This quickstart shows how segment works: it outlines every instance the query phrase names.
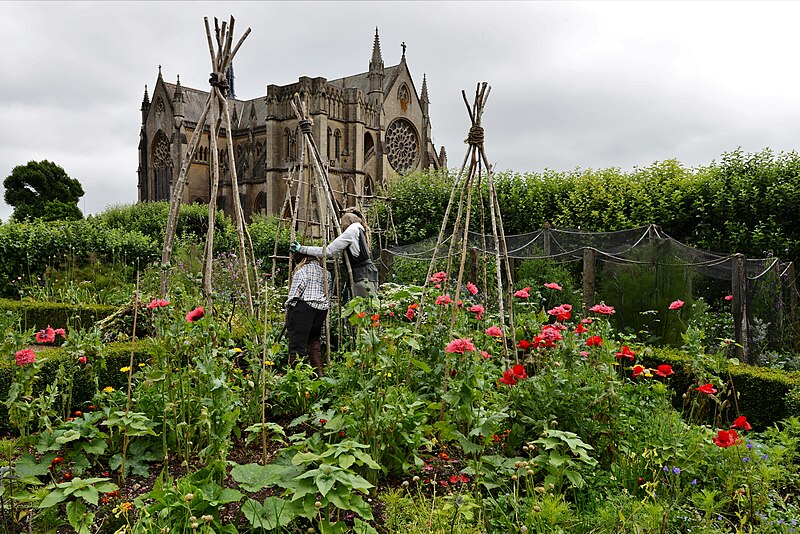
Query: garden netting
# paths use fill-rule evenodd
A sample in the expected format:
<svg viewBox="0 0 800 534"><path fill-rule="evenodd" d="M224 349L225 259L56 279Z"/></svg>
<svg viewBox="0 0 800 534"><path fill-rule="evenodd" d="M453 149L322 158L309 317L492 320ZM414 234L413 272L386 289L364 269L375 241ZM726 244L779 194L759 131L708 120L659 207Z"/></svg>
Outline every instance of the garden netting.
<svg viewBox="0 0 800 534"><path fill-rule="evenodd" d="M774 257L754 259L737 254L716 253L690 247L672 238L655 224L616 232L590 232L577 229L547 228L531 233L506 236L505 241L515 276L515 287L530 281L531 267L549 272L555 263L572 278L573 297L580 304L604 302L617 310L613 318L619 328L643 341L658 344L680 345L686 326L693 323L704 330L708 345L723 344L727 338L738 343L738 354L751 363L775 363L795 352L799 334L797 310L798 295L794 265ZM406 283L422 283L434 251L437 238L430 238L413 244L386 248L380 253L385 280ZM467 247L473 277L478 277L475 264L489 265L489 280L493 280L495 245L492 235L469 232ZM452 237L447 237L441 245L436 257L443 267L446 263ZM458 268L462 243L457 243L452 258L454 269ZM670 303L683 300L685 305L677 310L669 310Z"/></svg>

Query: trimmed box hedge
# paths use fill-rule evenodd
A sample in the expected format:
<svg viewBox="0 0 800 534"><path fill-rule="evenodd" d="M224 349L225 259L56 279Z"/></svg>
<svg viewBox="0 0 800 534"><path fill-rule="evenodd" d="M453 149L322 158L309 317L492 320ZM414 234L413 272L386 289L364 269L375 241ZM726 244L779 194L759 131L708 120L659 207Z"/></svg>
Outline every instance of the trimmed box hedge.
<svg viewBox="0 0 800 534"><path fill-rule="evenodd" d="M800 372L789 372L744 364L733 365L729 364L724 372L719 374L720 378L726 381L731 380L738 395L738 399L729 398L731 406L729 413L734 417L737 403L741 414L746 416L748 420L756 430L761 431L790 416L800 416L797 410L797 403L791 401L790 393L800 386ZM669 384L675 391L674 406L680 410L683 406L683 394L695 384L693 378L688 372L691 362L691 356L675 349L665 348L656 348L641 354L640 363L653 369L660 364L671 364L675 373L669 380Z"/></svg>
<svg viewBox="0 0 800 534"><path fill-rule="evenodd" d="M73 388L73 408L80 408L90 402L96 392L95 377L99 388L109 386L119 389L127 387L127 373L119 372L121 368L129 365L131 356L131 342L117 342L105 345L102 350L106 363L106 369L102 369L99 365L94 365L91 360L74 375ZM34 387L34 393L40 393L49 384L54 381L58 367L63 363L78 365L64 349L55 347L37 351L37 359L45 360L38 374L40 378ZM15 371L14 364L7 361L0 361L0 436L15 434L16 430L9 422L7 408L3 403L8 397L8 393ZM149 361L150 357L146 350L146 341L139 340L134 343L134 352L133 356L134 366Z"/></svg>
<svg viewBox="0 0 800 534"><path fill-rule="evenodd" d="M115 312L118 308L114 306L100 305L76 305L61 303L23 301L0 298L0 313L11 312L20 317L22 322L22 328L26 330L32 328L36 330L44 329L49 325L55 328L73 328L78 327L85 328Z"/></svg>

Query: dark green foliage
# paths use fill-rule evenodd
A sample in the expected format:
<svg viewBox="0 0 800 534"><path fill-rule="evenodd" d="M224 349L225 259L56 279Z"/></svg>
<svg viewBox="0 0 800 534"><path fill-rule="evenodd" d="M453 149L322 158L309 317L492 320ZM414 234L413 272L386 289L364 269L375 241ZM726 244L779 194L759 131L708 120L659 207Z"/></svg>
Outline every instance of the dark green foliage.
<svg viewBox="0 0 800 534"><path fill-rule="evenodd" d="M498 173L495 179L506 235L538 231L547 222L556 227L582 229L587 231L608 232L655 223L676 240L702 249L720 252L740 252L750 257L764 257L771 254L794 262L800 255L800 230L794 222L800 201L800 155L794 152L775 154L768 149L747 155L739 149L722 155L721 161L690 170L675 160L657 162L647 167L624 171L619 169L579 170L561 172L546 170L540 173ZM437 235L454 180L439 174L414 173L397 179L390 184L389 192L393 197L392 210L400 244L406 244Z"/></svg>
<svg viewBox="0 0 800 534"><path fill-rule="evenodd" d="M24 330L31 329L38 330L45 329L48 325L54 328L86 328L117 310L115 306L87 305L74 305L59 303L18 301L0 298L0 314L10 312L21 319L21 325Z"/></svg>
<svg viewBox="0 0 800 534"><path fill-rule="evenodd" d="M19 221L39 219L48 221L82 219L82 214L78 207L78 201L84 194L83 188L78 180L69 177L63 168L47 160L41 162L31 161L25 165L16 166L4 181L5 191L4 198L7 203L14 208L13 219Z"/></svg>
<svg viewBox="0 0 800 534"><path fill-rule="evenodd" d="M47 385L53 383L59 366L63 364L80 366L82 371L75 373L73 387L73 407L77 409L84 408L91 401L97 390L110 386L117 390L127 388L127 373L120 372L120 369L129 365L131 357L131 343L127 342L106 344L103 349L106 366L105 370L91 361L86 365L75 362L65 350L55 347L37 351L37 359L45 362L40 371L40 377L35 386L35 392L42 392ZM6 400L14 374L14 364L3 360L0 364L0 400ZM6 407L0 401L0 435L10 435L15 433L14 427L10 424ZM134 344L134 366L148 361L149 357L146 351L145 342L139 341Z"/></svg>
<svg viewBox="0 0 800 534"><path fill-rule="evenodd" d="M726 418L731 421L738 415L745 415L756 431L760 431L772 426L787 417L800 415L788 409L796 406L791 397L787 400L787 396L792 390L800 385L800 373L779 371L761 367L740 364L728 366L724 373L720 373L720 378L725 381L732 381L735 390L738 394L738 413L736 408L737 403L731 395L728 399L730 403ZM654 368L661 364L671 364L675 372L669 379L669 384L676 392L675 402L676 408L680 409L682 402L682 395L695 386L693 377L687 374L690 367L690 357L683 352L667 349L653 349L653 351L641 354L639 363L645 366Z"/></svg>

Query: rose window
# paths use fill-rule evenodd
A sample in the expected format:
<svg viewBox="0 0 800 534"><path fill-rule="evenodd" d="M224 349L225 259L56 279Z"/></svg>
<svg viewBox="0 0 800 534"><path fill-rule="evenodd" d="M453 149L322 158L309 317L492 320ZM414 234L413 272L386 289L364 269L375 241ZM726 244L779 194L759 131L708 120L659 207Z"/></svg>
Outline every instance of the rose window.
<svg viewBox="0 0 800 534"><path fill-rule="evenodd" d="M408 120L400 118L392 122L387 129L385 138L386 142L388 160L393 169L398 172L406 172L415 168L419 159L420 151L418 137L415 128Z"/></svg>

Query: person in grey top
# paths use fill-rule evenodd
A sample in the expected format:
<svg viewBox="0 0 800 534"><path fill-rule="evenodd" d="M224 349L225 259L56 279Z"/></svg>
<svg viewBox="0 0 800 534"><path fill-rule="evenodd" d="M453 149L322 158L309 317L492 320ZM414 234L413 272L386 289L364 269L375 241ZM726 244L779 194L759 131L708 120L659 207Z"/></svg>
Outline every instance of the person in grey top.
<svg viewBox="0 0 800 534"><path fill-rule="evenodd" d="M343 251L347 254L353 274L353 287L349 289L349 279L346 280L348 296L358 296L365 297L377 294L378 286L378 272L371 259L367 238L365 223L357 210L351 210L344 213L339 221L343 232L325 248L313 246L305 246L295 242L290 245L291 251L319 257L337 254Z"/></svg>

